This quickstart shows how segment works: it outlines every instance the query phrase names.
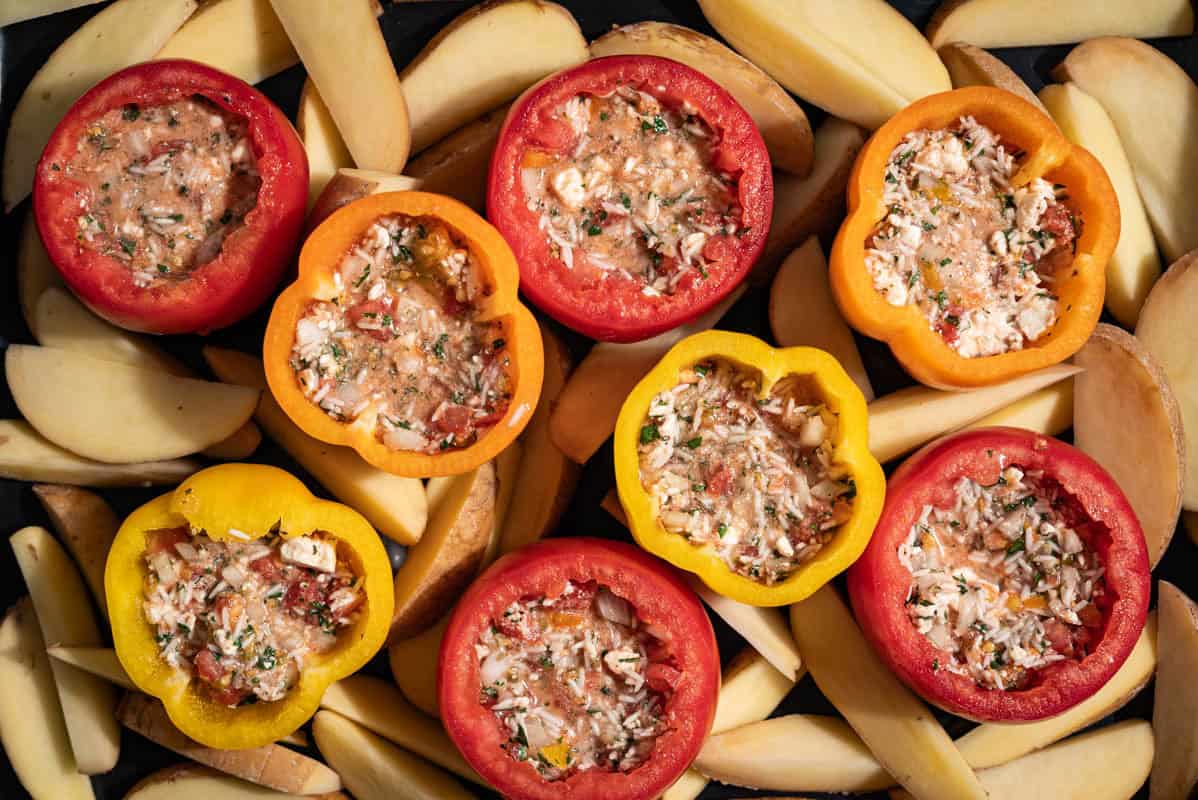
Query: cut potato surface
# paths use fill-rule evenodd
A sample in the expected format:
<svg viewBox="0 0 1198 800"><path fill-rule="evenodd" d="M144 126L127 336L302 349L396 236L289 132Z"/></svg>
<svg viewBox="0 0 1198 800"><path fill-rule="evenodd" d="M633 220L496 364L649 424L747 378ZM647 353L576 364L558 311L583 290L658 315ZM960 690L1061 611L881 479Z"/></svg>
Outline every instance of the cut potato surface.
<svg viewBox="0 0 1198 800"><path fill-rule="evenodd" d="M732 46L794 93L833 114L873 130L911 102L933 93L952 89L947 71L926 39L898 11L883 0L841 0L833 4L822 0L699 0L706 19Z"/></svg>
<svg viewBox="0 0 1198 800"><path fill-rule="evenodd" d="M1164 370L1179 405L1186 442L1187 461L1184 482L1183 506L1198 511L1198 349L1193 345L1194 311L1198 304L1198 254L1189 254L1171 266L1154 287L1144 305L1136 330L1136 337L1155 358Z"/></svg>
<svg viewBox="0 0 1198 800"><path fill-rule="evenodd" d="M401 77L411 119L413 151L417 153L473 119L511 99L542 78L588 59L588 47L573 16L562 6L541 0L501 0L474 6L446 25L402 71Z"/></svg>
<svg viewBox="0 0 1198 800"><path fill-rule="evenodd" d="M27 420L43 436L58 445L84 457L111 464L168 459L195 453L230 436L250 418L260 393L253 389L173 376L165 373L102 360L75 351L11 344L6 353L7 380L15 402Z"/></svg>
<svg viewBox="0 0 1198 800"><path fill-rule="evenodd" d="M23 224L17 252L17 282L18 298L23 317L31 332L36 337L38 333L36 313L38 302L46 290L51 287L57 287L65 291L65 284L56 268L50 260L41 241L32 210Z"/></svg>
<svg viewBox="0 0 1198 800"><path fill-rule="evenodd" d="M390 645L388 652L392 675L404 697L424 713L432 717L440 717L439 702L436 683L440 647L451 615L447 613L432 627L412 637L399 640Z"/></svg>
<svg viewBox="0 0 1198 800"><path fill-rule="evenodd" d="M813 141L810 125L802 109L781 86L755 65L713 38L686 27L660 22L648 21L616 28L590 43L590 53L596 57L615 55L650 55L672 59L701 71L730 93L754 120L766 144L773 167L803 177L812 169Z"/></svg>
<svg viewBox="0 0 1198 800"><path fill-rule="evenodd" d="M983 49L963 42L957 42L940 46L937 52L947 69L954 89L969 86L988 86L1003 89L1017 95L1047 113L1039 98L1015 72L1002 61Z"/></svg>
<svg viewBox="0 0 1198 800"><path fill-rule="evenodd" d="M1158 245L1171 262L1198 247L1198 217L1189 208L1193 187L1198 184L1198 160L1195 156L1190 124L1198 115L1198 86L1179 65L1149 45L1134 39L1107 38L1091 40L1075 48L1052 74L1060 80L1071 81L1101 104L1114 124L1129 161Z"/></svg>
<svg viewBox="0 0 1198 800"><path fill-rule="evenodd" d="M201 62L233 75L250 84L256 84L299 63L299 57L268 0L208 0L167 42L157 55L157 59L182 58Z"/></svg>
<svg viewBox="0 0 1198 800"><path fill-rule="evenodd" d="M451 196L481 213L485 212L488 173L491 158L509 107L505 105L486 113L424 150L406 166L407 175L423 180L426 190Z"/></svg>
<svg viewBox="0 0 1198 800"><path fill-rule="evenodd" d="M353 167L354 161L328 109L310 78L305 81L300 97L296 120L296 127L306 152L309 164L309 209L313 206L339 169Z"/></svg>
<svg viewBox="0 0 1198 800"><path fill-rule="evenodd" d="M1160 364L1136 338L1119 328L1101 322L1072 361L1085 370L1074 378L1074 444L1105 468L1123 491L1140 521L1146 540L1150 565L1154 567L1160 561L1177 527L1188 455L1178 403Z"/></svg>
<svg viewBox="0 0 1198 800"><path fill-rule="evenodd" d="M0 743L23 788L38 800L92 800L94 796L90 780L78 771L59 701L41 630L30 599L26 596L9 609L0 625Z"/></svg>
<svg viewBox="0 0 1198 800"><path fill-rule="evenodd" d="M1152 722L1157 744L1150 780L1150 799L1157 800L1190 797L1198 783L1198 728L1194 725L1198 715L1198 684L1194 681L1198 672L1198 606L1177 587L1169 582L1161 581L1158 590L1159 664L1157 669Z"/></svg>
<svg viewBox="0 0 1198 800"><path fill-rule="evenodd" d="M944 0L926 29L927 37L936 48L951 42L968 42L981 47L1010 47L1072 43L1102 36L1125 36L1141 38L1187 35L1194 31L1194 19L1189 0L1144 0L1133 3L1096 3L1091 0Z"/></svg>
<svg viewBox="0 0 1198 800"><path fill-rule="evenodd" d="M100 80L123 68L153 57L196 8L196 0L116 0L82 25L55 50L29 83L12 113L5 144L2 194L6 211L10 211L31 192L37 163L52 131L75 101Z"/></svg>
<svg viewBox="0 0 1198 800"><path fill-rule="evenodd" d="M103 647L84 647L56 645L47 648L47 652L53 659L70 665L107 681L119 687L132 691L137 689L118 659L114 649Z"/></svg>
<svg viewBox="0 0 1198 800"><path fill-rule="evenodd" d="M965 426L965 430L996 426L1007 426L1027 429L1055 437L1071 427L1073 419L1073 401L1074 379L1069 378L1032 393Z"/></svg>
<svg viewBox="0 0 1198 800"><path fill-rule="evenodd" d="M1151 227L1124 146L1110 117L1098 101L1071 82L1043 87L1039 96L1050 114L1070 141L1087 149L1100 161L1110 178L1118 200L1120 215L1120 234L1116 247L1107 265L1105 305L1122 325L1134 328L1144 301L1161 272L1161 264Z"/></svg>
<svg viewBox="0 0 1198 800"><path fill-rule="evenodd" d="M34 492L50 519L53 528L70 551L95 599L102 616L107 620L107 607L104 583L104 573L109 550L120 525L120 520L105 500L97 494L74 486L47 484L38 484L33 487Z"/></svg>
<svg viewBox="0 0 1198 800"><path fill-rule="evenodd" d="M0 27L31 19L49 15L76 8L101 2L101 0L6 0L5 4L0 9Z"/></svg>
<svg viewBox="0 0 1198 800"><path fill-rule="evenodd" d="M123 800L286 800L290 795L250 783L195 764L180 764L157 771L136 783ZM347 795L337 792L315 796L309 796L309 800L348 800Z"/></svg>

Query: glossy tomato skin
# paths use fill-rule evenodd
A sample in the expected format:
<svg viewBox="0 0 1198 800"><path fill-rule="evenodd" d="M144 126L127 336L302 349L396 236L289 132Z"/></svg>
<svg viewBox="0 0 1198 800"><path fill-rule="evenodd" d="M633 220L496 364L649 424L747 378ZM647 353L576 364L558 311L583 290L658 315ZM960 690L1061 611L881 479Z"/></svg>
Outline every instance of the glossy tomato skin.
<svg viewBox="0 0 1198 800"><path fill-rule="evenodd" d="M1143 531L1129 503L1111 476L1084 453L1061 441L1024 429L993 427L950 435L931 443L910 457L889 479L885 507L868 549L848 572L848 590L860 627L878 655L899 677L926 700L954 714L978 721L1017 722L1037 720L1060 714L1093 695L1114 675L1132 650L1144 626L1149 606L1151 577ZM932 667L941 653L910 623L905 604L912 578L896 553L926 504L945 507L954 501L953 484L964 475L986 485L996 482L1000 471L998 455L1005 455L1009 464L1042 471L1070 494L1091 522L1107 532L1093 540L1105 567L1107 602L1103 602L1103 634L1097 646L1082 660L1061 661L1040 670L1027 689L1004 691L983 689L969 678Z"/></svg>
<svg viewBox="0 0 1198 800"><path fill-rule="evenodd" d="M39 162L33 193L34 213L46 251L72 291L98 315L123 328L158 334L205 332L233 324L260 306L273 292L295 248L303 222L308 189L308 165L304 148L287 117L265 96L243 81L206 65L183 59L141 63L112 74L83 95L56 127ZM84 248L77 242L78 184L66 177L61 165L71 159L82 131L90 122L110 110L129 104L157 105L198 94L246 121L262 182L255 207L246 215L242 226L224 240L219 257L193 271L188 278L169 285L141 288L134 285L131 271L116 260Z"/></svg>
<svg viewBox="0 0 1198 800"><path fill-rule="evenodd" d="M719 654L711 624L698 598L673 569L641 550L620 542L580 537L552 539L532 545L501 558L470 586L453 612L442 643L438 673L438 693L443 723L452 740L472 767L506 797L522 800L649 800L657 797L685 771L700 750L713 721L720 684ZM474 645L482 631L511 604L527 596L558 595L568 580L596 581L633 605L640 620L663 632L678 675L669 674L675 688L665 707L670 729L657 740L650 759L629 773L614 773L591 769L554 782L544 781L529 762L517 762L501 746L506 740L493 713L480 703L480 673Z"/></svg>
<svg viewBox="0 0 1198 800"><path fill-rule="evenodd" d="M712 308L739 285L764 249L772 215L773 187L769 157L763 140L750 115L720 86L696 70L672 60L653 56L608 56L554 74L527 90L513 105L502 128L491 163L487 203L488 218L508 240L521 267L521 290L541 309L570 328L600 341L626 342L642 340L677 327ZM707 279L684 280L675 295L655 297L644 296L631 282L614 289L611 281L583 281L553 254L533 212L528 209L521 180L522 160L527 149L564 149L572 144L556 126L547 122L555 109L579 92L606 94L614 90L619 83L637 84L672 106L688 101L721 139L715 155L718 167L737 177L744 234L721 239L728 244L728 257L709 270Z"/></svg>

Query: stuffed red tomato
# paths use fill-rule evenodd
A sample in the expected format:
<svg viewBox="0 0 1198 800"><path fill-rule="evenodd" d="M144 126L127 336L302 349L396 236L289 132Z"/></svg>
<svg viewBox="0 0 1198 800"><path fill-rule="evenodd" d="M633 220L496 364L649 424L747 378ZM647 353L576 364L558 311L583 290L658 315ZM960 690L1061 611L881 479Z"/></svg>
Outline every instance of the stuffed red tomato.
<svg viewBox="0 0 1198 800"><path fill-rule="evenodd" d="M710 309L739 284L764 248L770 222L773 192L769 158L762 138L749 114L723 89L700 72L669 59L647 56L614 56L596 59L546 78L513 103L498 141L489 176L488 216L512 246L521 268L521 289L539 307L567 326L600 341L636 341L673 328Z"/></svg>
<svg viewBox="0 0 1198 800"><path fill-rule="evenodd" d="M303 220L308 187L308 167L304 149L286 116L262 94L239 79L202 64L181 60L167 60L133 65L100 82L77 101L52 134L38 166L33 194L35 218L48 254L70 288L92 310L120 327L154 333L204 332L232 324L258 307L273 291L295 247Z"/></svg>
<svg viewBox="0 0 1198 800"><path fill-rule="evenodd" d="M719 656L711 624L696 596L670 567L627 544L587 538L550 539L501 558L468 589L451 617L441 648L438 676L439 703L445 728L468 762L504 796L526 800L647 800L657 797L684 772L698 752L712 724L720 682Z"/></svg>
<svg viewBox="0 0 1198 800"><path fill-rule="evenodd" d="M1112 478L1094 460L1067 444L1031 431L1012 428L987 428L951 435L930 444L907 460L889 480L885 507L868 549L848 572L848 589L863 632L893 671L926 700L948 711L975 720L1006 722L1029 721L1060 714L1091 696L1108 681L1126 659L1144 627L1150 595L1150 572L1143 533L1132 508Z"/></svg>

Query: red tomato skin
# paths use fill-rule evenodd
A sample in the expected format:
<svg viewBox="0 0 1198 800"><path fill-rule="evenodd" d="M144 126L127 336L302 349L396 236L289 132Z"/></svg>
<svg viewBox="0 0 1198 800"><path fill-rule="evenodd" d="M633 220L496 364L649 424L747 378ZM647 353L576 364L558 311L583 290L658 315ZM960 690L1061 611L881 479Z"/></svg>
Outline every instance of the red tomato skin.
<svg viewBox="0 0 1198 800"><path fill-rule="evenodd" d="M886 503L866 553L846 573L849 594L859 626L883 662L925 700L951 713L982 722L1026 722L1061 714L1094 694L1112 677L1129 655L1144 627L1150 599L1151 576L1143 531L1128 501L1110 475L1088 456L1064 442L1021 428L991 427L949 435L927 445L904 462L888 481ZM1008 691L979 688L972 679L931 666L943 654L912 626L904 606L912 577L898 559L897 550L926 504L945 507L954 501L953 483L963 475L987 485L999 476L998 455L1007 455L1007 463L1042 471L1069 492L1092 521L1105 527L1110 534L1094 539L1106 570L1106 591L1112 599L1094 635L1100 639L1083 660L1058 662L1040 670L1027 689Z"/></svg>
<svg viewBox="0 0 1198 800"><path fill-rule="evenodd" d="M96 314L125 329L157 334L204 333L238 322L266 301L276 287L293 254L303 222L308 190L307 155L290 121L270 100L245 82L206 65L186 60L166 60L138 64L113 74L84 94L58 124L39 160L33 192L33 212L47 253L74 294ZM224 241L219 257L193 271L187 280L142 289L134 285L131 273L121 262L80 246L76 240L77 202L74 183L59 166L70 160L82 129L92 120L123 104L156 105L197 94L202 95L231 113L246 118L262 182L255 207L245 217L243 225Z"/></svg>
<svg viewBox="0 0 1198 800"><path fill-rule="evenodd" d="M468 588L453 612L442 643L438 671L438 690L442 719L448 733L467 761L504 796L524 800L649 800L657 797L684 772L698 753L713 721L720 684L719 653L709 618L693 592L672 568L639 549L620 542L581 537L546 540L500 558ZM527 595L559 595L567 580L595 581L632 603L640 620L669 632L674 676L662 671L660 677L674 677L674 690L665 708L670 730L658 739L650 759L627 774L588 770L555 782L545 782L528 762L517 762L499 747L506 740L493 713L479 702L479 664L473 648L478 637L509 605Z"/></svg>
<svg viewBox="0 0 1198 800"><path fill-rule="evenodd" d="M765 247L772 214L773 188L770 160L761 136L751 117L723 88L698 71L669 59L652 56L608 56L553 74L528 89L509 110L492 158L487 197L487 216L509 242L521 267L521 289L538 307L568 327L599 341L636 342L677 327L713 308L741 283ZM712 249L730 251L736 258L710 269L708 278L682 284L673 296L647 297L630 282L616 289L610 280L585 283L549 252L549 246L526 202L520 175L525 150L562 144L565 134L547 118L554 108L581 91L605 93L615 88L617 81L642 83L669 104L688 100L707 124L721 135L717 164L735 174L745 233Z"/></svg>

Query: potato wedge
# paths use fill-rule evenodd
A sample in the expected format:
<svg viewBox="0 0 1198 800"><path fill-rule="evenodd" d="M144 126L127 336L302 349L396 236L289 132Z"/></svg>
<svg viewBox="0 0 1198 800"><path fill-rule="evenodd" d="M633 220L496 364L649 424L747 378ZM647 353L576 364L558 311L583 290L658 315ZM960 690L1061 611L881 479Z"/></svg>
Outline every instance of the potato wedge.
<svg viewBox="0 0 1198 800"><path fill-rule="evenodd" d="M1153 288L1141 311L1141 316L1136 328L1136 337L1160 364L1179 403L1186 443L1187 462L1184 483L1183 507L1198 511L1198 363L1193 345L1193 310L1198 300L1198 253L1185 256L1170 267Z"/></svg>
<svg viewBox="0 0 1198 800"><path fill-rule="evenodd" d="M963 757L927 707L884 666L860 632L848 608L831 584L825 586L807 599L790 607L791 632L818 687L844 717L892 777L922 800L975 798L984 800L987 795Z"/></svg>
<svg viewBox="0 0 1198 800"><path fill-rule="evenodd" d="M835 4L817 0L698 0L705 17L727 42L793 93L833 114L873 130L908 104L924 96L951 89L948 73L921 33L885 0L841 0Z"/></svg>
<svg viewBox="0 0 1198 800"><path fill-rule="evenodd" d="M1092 696L1060 715L1033 723L1011 724L986 723L979 725L955 741L957 748L973 768L980 769L1001 765L1053 744L1113 713L1128 703L1151 681L1157 666L1157 613L1151 612L1144 629L1128 658L1108 683Z"/></svg>
<svg viewBox="0 0 1198 800"><path fill-rule="evenodd" d="M326 444L307 435L289 419L267 389L262 364L258 358L232 350L207 347L202 351L206 362L221 381L263 390L254 416L268 435L331 493L334 497L358 510L380 533L401 544L412 545L422 537L428 517L428 506L423 484L420 480L391 475L368 464L350 448Z"/></svg>
<svg viewBox="0 0 1198 800"><path fill-rule="evenodd" d="M430 627L442 616L477 573L493 530L497 491L496 472L493 463L489 462L468 473L454 477L444 499L431 514L427 528L419 542L410 548L407 558L395 576L395 612L391 628L391 641L412 636Z"/></svg>
<svg viewBox="0 0 1198 800"><path fill-rule="evenodd" d="M12 536L10 542L40 622L46 643L85 646L100 646L102 637L81 576L60 544L43 528L25 527ZM89 775L106 773L115 766L119 756L119 729L112 714L116 701L116 688L104 680L63 662L51 661L51 667L76 763L80 772Z"/></svg>
<svg viewBox="0 0 1198 800"><path fill-rule="evenodd" d="M819 348L834 355L868 401L875 399L873 389L863 364L854 338L833 299L829 283L827 263L817 237L811 236L785 259L774 277L770 290L768 312L771 330L778 345L782 347L807 346Z"/></svg>
<svg viewBox="0 0 1198 800"><path fill-rule="evenodd" d="M18 299L24 320L35 338L38 334L36 312L38 302L44 292L51 287L58 287L65 290L65 284L44 249L32 212L27 215L23 225L18 246L16 267Z"/></svg>
<svg viewBox="0 0 1198 800"><path fill-rule="evenodd" d="M1111 474L1130 502L1142 526L1148 548L1149 562L1154 568L1163 555L1178 525L1187 457L1180 409L1162 367L1137 339L1120 328L1100 322L1085 345L1071 360L1085 370L1074 378L1074 444L1097 461Z"/></svg>
<svg viewBox="0 0 1198 800"><path fill-rule="evenodd" d="M104 584L104 572L109 549L120 525L120 520L105 500L95 493L73 486L49 484L38 484L33 487L34 492L50 519L52 527L71 553L93 595L103 618L107 620L107 607Z"/></svg>
<svg viewBox="0 0 1198 800"><path fill-rule="evenodd" d="M1198 215L1190 214L1187 206L1193 186L1198 184L1198 161L1195 141L1186 128L1198 113L1198 87L1185 71L1168 57L1147 44L1134 39L1108 38L1091 40L1075 48L1053 72L1059 81L1071 81L1101 104L1113 121L1134 173L1136 184L1157 242L1170 262L1198 247Z"/></svg>
<svg viewBox="0 0 1198 800"><path fill-rule="evenodd" d="M570 375L550 415L550 436L553 443L569 458L578 464L586 463L612 433L624 399L634 386L642 379L673 345L687 336L712 328L745 292L743 284L707 313L673 330L640 342L625 344L602 342L596 344Z"/></svg>
<svg viewBox="0 0 1198 800"><path fill-rule="evenodd" d="M183 763L156 771L133 786L125 796L124 800L285 800L291 796L235 778L196 764ZM348 800L347 796L340 792L310 796L308 800Z"/></svg>
<svg viewBox="0 0 1198 800"><path fill-rule="evenodd" d="M336 713L451 772L480 785L486 785L481 777L464 760L437 720L428 716L413 708L393 685L375 677L360 674L351 676L333 684L327 689L321 703L322 708Z"/></svg>
<svg viewBox="0 0 1198 800"><path fill-rule="evenodd" d="M926 28L926 35L935 48L953 42L968 42L983 48L1026 46L1073 43L1102 36L1123 36L1146 38L1191 34L1194 29L1194 17L1188 0L1147 0L1133 4L1113 3L1094 3L1088 0L944 0Z"/></svg>
<svg viewBox="0 0 1198 800"><path fill-rule="evenodd" d="M269 0L325 104L357 167L393 173L401 173L410 151L411 139L404 93L371 5L367 0L329 3L306 0ZM346 58L352 52L354 69L346 69Z"/></svg>
<svg viewBox="0 0 1198 800"><path fill-rule="evenodd" d="M55 50L29 83L12 113L4 149L2 197L6 211L10 211L31 192L37 162L53 130L69 108L84 92L111 73L154 56L197 7L196 0L117 0L84 23Z"/></svg>
<svg viewBox="0 0 1198 800"><path fill-rule="evenodd" d="M47 439L79 455L111 464L168 459L195 453L230 436L251 417L259 394L256 390L169 375L161 372L103 360L76 351L11 344L4 355L8 384L18 408L34 428Z"/></svg>
<svg viewBox="0 0 1198 800"><path fill-rule="evenodd" d="M491 158L502 126L510 106L505 105L486 113L424 150L407 164L406 174L422 180L427 190L451 196L481 213L485 211L488 173Z"/></svg>
<svg viewBox="0 0 1198 800"><path fill-rule="evenodd" d="M0 743L22 786L36 800L92 800L94 796L90 780L78 771L57 693L42 634L30 598L22 597L6 614L0 624Z"/></svg>
<svg viewBox="0 0 1198 800"><path fill-rule="evenodd" d="M543 77L585 61L590 55L576 19L562 6L542 0L495 0L471 7L444 27L400 73L410 112L413 152L418 152L441 139L459 127L511 99Z"/></svg>
<svg viewBox="0 0 1198 800"><path fill-rule="evenodd" d="M1120 231L1118 243L1107 265L1105 305L1122 325L1134 328L1142 305L1161 272L1161 264L1151 227L1124 146L1110 117L1099 103L1075 84L1069 82L1044 86L1039 95L1048 111L1069 140L1086 148L1102 163L1114 187L1120 208Z"/></svg>
<svg viewBox="0 0 1198 800"><path fill-rule="evenodd" d="M1016 73L1002 61L983 49L963 42L956 42L940 46L937 51L949 74L953 88L979 85L1000 88L1015 94L1047 113L1039 98Z"/></svg>
<svg viewBox="0 0 1198 800"><path fill-rule="evenodd" d="M31 19L49 15L100 2L102 0L8 0L0 10L0 27Z"/></svg>
<svg viewBox="0 0 1198 800"><path fill-rule="evenodd" d="M1000 384L966 392L943 391L922 386L908 387L874 400L869 406L870 430L870 450L879 461L885 462L904 454L941 435L957 429L1035 392L1077 374L1081 370L1077 366L1062 364L1043 369Z"/></svg>
<svg viewBox="0 0 1198 800"><path fill-rule="evenodd" d="M311 207L306 223L309 230L313 229L338 209L356 200L369 195L386 192L414 190L422 188L422 183L419 179L372 170L362 170L345 167L339 167L327 181Z"/></svg>
<svg viewBox="0 0 1198 800"><path fill-rule="evenodd" d="M1160 657L1156 677L1152 724L1158 743L1152 767L1150 782L1150 800L1171 800L1190 796L1198 783L1198 731L1193 723L1198 716L1198 687L1194 679L1198 671L1198 606L1177 587L1166 581L1160 581L1158 589L1158 609Z"/></svg>
<svg viewBox="0 0 1198 800"><path fill-rule="evenodd" d="M301 93L296 118L296 127L307 154L309 165L309 208L312 208L339 169L353 167L354 161L328 109L310 78L305 80Z"/></svg>
<svg viewBox="0 0 1198 800"><path fill-rule="evenodd" d="M268 0L209 0L172 36L158 53L156 59L180 58L193 60L208 64L252 84L256 84L299 63L299 57Z"/></svg>
<svg viewBox="0 0 1198 800"><path fill-rule="evenodd" d="M309 795L336 792L342 788L342 782L338 774L324 764L288 748L273 744L249 750L220 750L206 747L188 738L171 723L161 702L139 692L128 692L117 707L117 718L125 727L170 750L219 771L284 793Z"/></svg>
<svg viewBox="0 0 1198 800"><path fill-rule="evenodd" d="M393 678L406 699L427 715L439 718L440 714L436 682L437 668L440 648L449 620L449 614L445 614L435 625L412 637L393 642L389 647L388 654Z"/></svg>
<svg viewBox="0 0 1198 800"><path fill-rule="evenodd" d="M47 648L47 652L53 660L59 661L77 668L127 690L135 691L136 687L119 662L114 649L105 647L87 647L56 645Z"/></svg>
<svg viewBox="0 0 1198 800"><path fill-rule="evenodd" d="M501 554L500 545L503 530L522 468L524 446L521 441L517 440L504 449L493 461L496 477L495 509L492 518L492 528L478 571L484 570Z"/></svg>
<svg viewBox="0 0 1198 800"><path fill-rule="evenodd" d="M1073 420L1074 379L1068 378L1030 394L965 426L968 429L995 426L1008 426L1029 429L1051 436L1056 436L1071 427Z"/></svg>
<svg viewBox="0 0 1198 800"><path fill-rule="evenodd" d="M129 464L110 464L82 458L46 440L23 420L0 420L0 477L35 482L48 482L97 487L121 487L177 484L203 467L200 463L191 459L180 459Z"/></svg>
<svg viewBox="0 0 1198 800"><path fill-rule="evenodd" d="M669 58L701 71L728 91L753 118L765 141L773 167L803 177L812 170L813 142L811 127L803 110L784 89L758 67L718 41L692 29L667 23L647 21L615 28L592 42L589 50L594 57L613 55L650 55Z"/></svg>
<svg viewBox="0 0 1198 800"><path fill-rule="evenodd" d="M832 117L824 121L814 132L814 169L805 177L775 173L773 213L769 235L763 252L750 274L750 280L759 284L768 281L784 258L810 236L832 233L844 217L846 187L855 158L866 138L865 131L851 123Z"/></svg>
<svg viewBox="0 0 1198 800"><path fill-rule="evenodd" d="M569 351L559 336L547 324L541 324L545 360L541 394L534 414L522 435L523 455L509 510L503 524L499 546L500 553L506 553L542 538L555 527L573 496L580 473L579 466L565 456L551 438L550 425L551 416L573 366Z"/></svg>

